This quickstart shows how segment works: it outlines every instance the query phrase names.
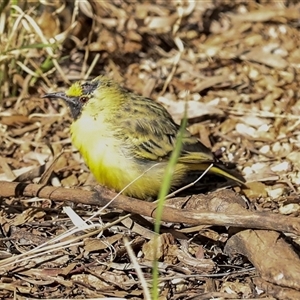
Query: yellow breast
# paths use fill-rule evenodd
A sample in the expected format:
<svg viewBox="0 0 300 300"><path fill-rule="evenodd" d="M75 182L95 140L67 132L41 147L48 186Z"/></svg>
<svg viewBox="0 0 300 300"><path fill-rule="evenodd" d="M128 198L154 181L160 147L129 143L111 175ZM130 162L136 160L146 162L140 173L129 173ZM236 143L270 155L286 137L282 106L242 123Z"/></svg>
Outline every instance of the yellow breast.
<svg viewBox="0 0 300 300"><path fill-rule="evenodd" d="M160 188L165 168L165 163L160 163L152 162L145 164L138 163L131 152L130 145L123 145L124 142L114 136L112 129L108 123L99 115L95 117L83 113L80 117L72 123L71 128L72 140L73 144L79 151L83 157L87 165L99 183L104 185L117 191L122 191L125 187L124 194L144 199L156 196Z"/></svg>

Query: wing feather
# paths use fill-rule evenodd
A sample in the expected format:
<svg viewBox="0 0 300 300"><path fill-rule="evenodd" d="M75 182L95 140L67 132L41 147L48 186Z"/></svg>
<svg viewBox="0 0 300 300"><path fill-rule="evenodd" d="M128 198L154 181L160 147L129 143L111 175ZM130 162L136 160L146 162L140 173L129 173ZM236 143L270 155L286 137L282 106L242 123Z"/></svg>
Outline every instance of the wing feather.
<svg viewBox="0 0 300 300"><path fill-rule="evenodd" d="M136 157L144 160L161 161L167 161L173 151L180 128L173 120L171 116L164 107L150 99L131 94L132 101L136 101L134 108L129 118L121 120L122 124L120 124L121 127L126 126L128 135L127 137L123 137L125 144L133 148ZM210 163L215 161L214 157L210 150L206 147L196 138L191 135L189 131L185 130L184 131L182 142L182 149L179 162L186 163L192 163L196 164L205 162ZM145 110L149 112L145 114Z"/></svg>

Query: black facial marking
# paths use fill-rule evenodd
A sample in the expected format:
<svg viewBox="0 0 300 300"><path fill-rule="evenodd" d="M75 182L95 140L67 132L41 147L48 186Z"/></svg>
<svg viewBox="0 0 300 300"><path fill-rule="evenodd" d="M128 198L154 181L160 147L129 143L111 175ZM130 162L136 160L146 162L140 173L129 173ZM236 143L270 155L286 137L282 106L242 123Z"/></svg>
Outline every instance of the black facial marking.
<svg viewBox="0 0 300 300"><path fill-rule="evenodd" d="M96 82L91 81L93 82L87 82L82 84L82 86L83 94L86 95L93 93L96 90L99 85L99 83L95 81Z"/></svg>
<svg viewBox="0 0 300 300"><path fill-rule="evenodd" d="M70 98L66 100L66 101L70 108L71 112L72 115L75 120L79 118L81 114L82 107L84 103L83 103L80 101L78 101L78 98Z"/></svg>

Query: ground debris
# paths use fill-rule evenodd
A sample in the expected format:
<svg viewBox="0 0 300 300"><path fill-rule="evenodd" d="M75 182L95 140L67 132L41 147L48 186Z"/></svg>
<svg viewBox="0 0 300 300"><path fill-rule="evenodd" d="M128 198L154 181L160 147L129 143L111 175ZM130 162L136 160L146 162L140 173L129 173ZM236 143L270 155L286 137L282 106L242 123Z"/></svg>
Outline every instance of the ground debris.
<svg viewBox="0 0 300 300"><path fill-rule="evenodd" d="M28 182L45 186L69 188L81 187L87 196L95 184L77 151L72 147L68 128L71 120L67 107L59 101L54 102L40 98L48 91L66 88L72 81L88 79L103 74L111 77L127 88L157 101L164 105L179 124L184 113L186 100L190 131L227 161L236 164L247 180L248 187L234 191L223 190L208 194L170 200L168 206L181 212L192 211L194 217L204 211L212 213L244 215L245 221L256 213L266 213L275 215L269 226L282 225L289 217L290 230L268 230L262 219L247 229L231 220L230 226L215 224L190 224L183 222L162 222L162 233L158 237L153 231L153 219L146 217L126 216L120 207L100 209L93 203L74 201L70 198L63 202L54 201L51 197L25 197L19 190L19 197L2 197L0 208L0 299L117 297L127 299L146 299L135 262L139 265L147 285L151 283L154 254L158 260L160 299L193 299L232 298L299 299L299 239L297 223L299 215L300 157L299 113L300 49L299 29L300 7L298 1L149 1L113 1L59 1L51 4L44 1L26 6L27 0L14 7L0 7L2 30L0 38L1 80L0 103L0 182ZM124 236L129 240L135 259L131 257L125 247ZM265 225L264 229L257 229L256 224Z"/></svg>

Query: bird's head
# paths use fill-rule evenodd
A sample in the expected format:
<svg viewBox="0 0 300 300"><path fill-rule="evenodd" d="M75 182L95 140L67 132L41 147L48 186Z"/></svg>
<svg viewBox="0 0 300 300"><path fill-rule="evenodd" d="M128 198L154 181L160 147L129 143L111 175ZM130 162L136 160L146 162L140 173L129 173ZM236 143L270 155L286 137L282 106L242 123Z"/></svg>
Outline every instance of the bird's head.
<svg viewBox="0 0 300 300"><path fill-rule="evenodd" d="M100 95L105 94L105 90L110 88L116 89L117 85L111 79L101 76L99 76L94 79L90 81L84 83L76 82L71 85L65 92L58 92L48 93L43 96L43 98L47 98L62 99L67 103L70 108L73 118L76 119L79 117L81 112L85 105L87 105L91 99L101 99Z"/></svg>

